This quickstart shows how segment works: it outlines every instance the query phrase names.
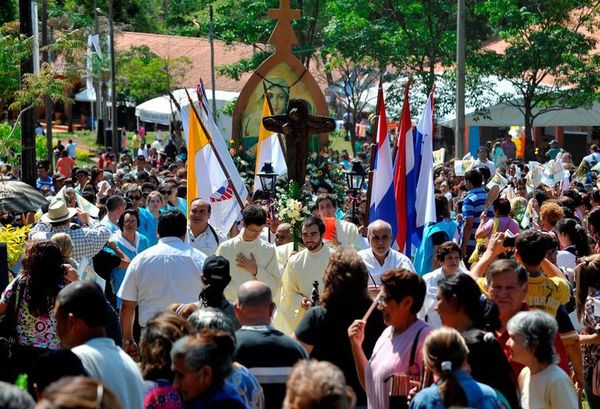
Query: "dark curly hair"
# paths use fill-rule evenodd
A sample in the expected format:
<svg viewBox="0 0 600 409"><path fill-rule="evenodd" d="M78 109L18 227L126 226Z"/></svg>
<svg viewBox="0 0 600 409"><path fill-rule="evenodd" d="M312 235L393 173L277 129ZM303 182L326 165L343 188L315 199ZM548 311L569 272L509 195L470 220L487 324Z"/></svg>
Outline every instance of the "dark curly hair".
<svg viewBox="0 0 600 409"><path fill-rule="evenodd" d="M23 274L27 281L28 306L30 311L34 316L47 315L54 305L57 294L65 283L64 276L66 272L63 266L63 258L59 245L50 240L44 240L35 242L28 246L23 262Z"/></svg>
<svg viewBox="0 0 600 409"><path fill-rule="evenodd" d="M172 345L176 340L192 333L194 328L182 317L170 312L164 312L157 315L147 322L141 337L140 346L141 370L143 377L147 380L166 379L172 382L173 376L171 365L170 352Z"/></svg>

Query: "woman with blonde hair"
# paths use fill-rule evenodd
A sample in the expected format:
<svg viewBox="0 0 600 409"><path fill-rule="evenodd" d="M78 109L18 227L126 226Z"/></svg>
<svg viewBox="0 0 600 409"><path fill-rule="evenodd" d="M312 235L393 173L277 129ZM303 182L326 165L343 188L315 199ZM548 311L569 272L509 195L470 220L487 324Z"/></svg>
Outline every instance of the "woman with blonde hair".
<svg viewBox="0 0 600 409"><path fill-rule="evenodd" d="M160 192L156 191L151 191L146 200L146 209L151 213L155 220L159 220L158 219L160 215L160 211L165 205L164 200Z"/></svg>
<svg viewBox="0 0 600 409"><path fill-rule="evenodd" d="M56 243L59 247L65 263L71 265L76 271L78 268L78 263L71 257L73 249L73 243L71 237L67 233L61 232L54 234L51 238L51 240Z"/></svg>
<svg viewBox="0 0 600 409"><path fill-rule="evenodd" d="M563 210L557 202L548 200L541 205L540 210L540 228L544 231L548 232L552 235L556 237L554 230L558 221L564 218L565 214Z"/></svg>
<svg viewBox="0 0 600 409"><path fill-rule="evenodd" d="M426 339L423 349L423 355L426 367L438 377L438 381L432 385L420 391L412 400L410 404L410 409L425 408L442 408L457 407L482 408L502 408L501 404L494 389L489 386L475 381L466 370L468 368L467 357L469 352L466 343L458 331L452 328L444 327L431 332Z"/></svg>
<svg viewBox="0 0 600 409"><path fill-rule="evenodd" d="M95 409L99 408L108 409L123 409L122 405L114 393L100 382L91 378L79 376L80 377L65 377L50 385L44 391L41 399L35 407L35 409Z"/></svg>

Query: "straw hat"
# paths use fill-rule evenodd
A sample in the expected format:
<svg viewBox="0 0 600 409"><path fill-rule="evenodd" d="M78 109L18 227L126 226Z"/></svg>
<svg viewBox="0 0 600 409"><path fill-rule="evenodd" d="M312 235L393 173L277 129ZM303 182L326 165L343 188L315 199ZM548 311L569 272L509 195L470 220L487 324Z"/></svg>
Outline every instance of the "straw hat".
<svg viewBox="0 0 600 409"><path fill-rule="evenodd" d="M49 205L48 212L41 216L41 220L48 223L56 223L65 221L71 219L76 213L76 208L68 208L63 200L57 200Z"/></svg>

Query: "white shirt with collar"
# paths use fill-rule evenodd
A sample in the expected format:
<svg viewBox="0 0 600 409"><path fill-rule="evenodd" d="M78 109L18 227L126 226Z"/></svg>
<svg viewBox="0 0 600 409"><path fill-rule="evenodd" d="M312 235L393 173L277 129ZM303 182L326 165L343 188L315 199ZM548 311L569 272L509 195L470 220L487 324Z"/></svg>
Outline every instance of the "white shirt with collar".
<svg viewBox="0 0 600 409"><path fill-rule="evenodd" d="M371 247L363 250L358 251L358 255L362 258L367 267L370 276L368 281L368 285L381 285L381 276L387 271L392 269L403 268L415 272L414 266L409 258L403 254L395 250L390 248L387 256L382 266L376 258Z"/></svg>
<svg viewBox="0 0 600 409"><path fill-rule="evenodd" d="M170 304L177 303L192 303L198 300L199 294L203 287L201 276L203 265L206 257L203 253L183 242L180 238L174 237L160 238L157 244L137 255L131 262L127 270L122 284L116 296L124 300L137 302L139 306L139 322L142 327L158 312L165 311Z"/></svg>
<svg viewBox="0 0 600 409"><path fill-rule="evenodd" d="M489 160L482 161L478 159L473 162L471 169L475 169L477 167L482 165L486 166L489 170L491 175L490 178L494 175L496 171L496 167L493 161Z"/></svg>
<svg viewBox="0 0 600 409"><path fill-rule="evenodd" d="M214 255L219 244L227 240L227 237L217 228L210 229L213 227L208 224L204 232L195 237L188 223L185 243L199 250L207 256Z"/></svg>
<svg viewBox="0 0 600 409"><path fill-rule="evenodd" d="M439 314L434 310L437 303L437 294L440 281L446 277L441 267L429 273L428 273L423 276L426 286L426 293L422 308L417 315L418 318L427 322L435 328L440 328L442 324ZM459 267L457 274L463 274L468 272L461 267Z"/></svg>

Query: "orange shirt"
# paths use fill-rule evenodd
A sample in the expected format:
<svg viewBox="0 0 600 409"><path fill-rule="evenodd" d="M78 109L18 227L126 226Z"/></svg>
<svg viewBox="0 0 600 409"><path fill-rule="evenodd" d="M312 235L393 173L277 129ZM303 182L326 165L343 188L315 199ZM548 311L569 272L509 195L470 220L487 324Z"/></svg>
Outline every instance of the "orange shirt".
<svg viewBox="0 0 600 409"><path fill-rule="evenodd" d="M69 157L62 157L58 159L56 166L59 173L63 176L67 178L70 177L72 168L75 164L75 160L73 158Z"/></svg>

